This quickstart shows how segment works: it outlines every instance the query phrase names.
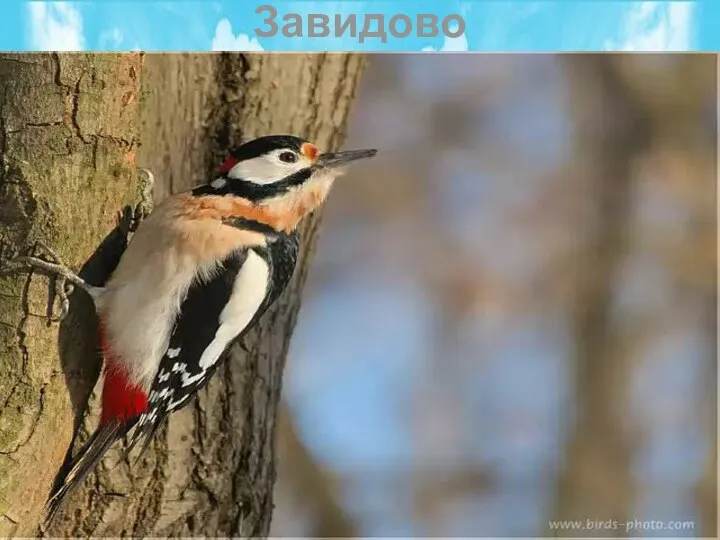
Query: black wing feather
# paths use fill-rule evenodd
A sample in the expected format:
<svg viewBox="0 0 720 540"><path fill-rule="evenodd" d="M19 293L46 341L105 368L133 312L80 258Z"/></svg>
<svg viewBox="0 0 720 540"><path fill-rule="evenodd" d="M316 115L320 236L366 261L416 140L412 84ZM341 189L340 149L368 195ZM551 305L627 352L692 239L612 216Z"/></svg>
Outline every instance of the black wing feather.
<svg viewBox="0 0 720 540"><path fill-rule="evenodd" d="M299 236L296 230L290 234L284 235L271 244L268 250L268 257L271 262L272 276L272 285L263 303L256 316L248 327L252 327L265 312L278 298L287 286L294 273L299 249Z"/></svg>

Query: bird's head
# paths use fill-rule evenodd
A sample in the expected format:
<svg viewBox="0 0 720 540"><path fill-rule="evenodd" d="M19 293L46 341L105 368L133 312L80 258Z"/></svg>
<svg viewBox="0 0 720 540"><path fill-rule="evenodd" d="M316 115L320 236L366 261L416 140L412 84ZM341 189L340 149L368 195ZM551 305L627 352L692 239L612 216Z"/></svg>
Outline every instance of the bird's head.
<svg viewBox="0 0 720 540"><path fill-rule="evenodd" d="M256 204L271 204L279 199L294 198L303 199L303 196L311 193L324 199L334 180L342 171L345 166L356 160L373 157L377 151L373 149L323 153L318 147L306 140L291 135L272 135L251 140L232 150L226 160L222 163L214 180L210 183L210 187L220 192L245 198Z"/></svg>

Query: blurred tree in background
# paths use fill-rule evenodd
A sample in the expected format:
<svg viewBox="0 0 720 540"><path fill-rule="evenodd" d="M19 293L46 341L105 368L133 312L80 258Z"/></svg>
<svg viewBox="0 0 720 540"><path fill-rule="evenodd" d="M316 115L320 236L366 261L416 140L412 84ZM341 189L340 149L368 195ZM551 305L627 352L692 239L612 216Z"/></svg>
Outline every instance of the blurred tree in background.
<svg viewBox="0 0 720 540"><path fill-rule="evenodd" d="M383 155L362 171L340 181L327 208L288 365L273 535L320 536L716 536L716 60L710 55L575 55L571 56L383 55L371 59L351 121L348 145L380 147Z"/></svg>

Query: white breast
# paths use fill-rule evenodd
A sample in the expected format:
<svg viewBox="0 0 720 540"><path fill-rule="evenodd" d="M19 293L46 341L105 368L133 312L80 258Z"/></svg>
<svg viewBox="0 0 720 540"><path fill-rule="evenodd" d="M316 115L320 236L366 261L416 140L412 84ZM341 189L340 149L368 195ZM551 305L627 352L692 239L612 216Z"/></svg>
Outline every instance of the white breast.
<svg viewBox="0 0 720 540"><path fill-rule="evenodd" d="M199 267L196 261L188 257L183 257L172 250L147 261L143 266L117 273L108 285L99 308L110 347L115 355L128 367L131 380L147 389L151 386L161 359L168 346L170 335L183 301L191 284L198 274Z"/></svg>

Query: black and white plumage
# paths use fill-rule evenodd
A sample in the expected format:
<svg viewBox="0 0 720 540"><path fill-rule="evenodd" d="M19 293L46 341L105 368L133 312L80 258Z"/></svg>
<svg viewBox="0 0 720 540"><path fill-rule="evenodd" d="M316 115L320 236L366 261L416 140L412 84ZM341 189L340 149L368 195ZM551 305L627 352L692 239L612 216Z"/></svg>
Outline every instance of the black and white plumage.
<svg viewBox="0 0 720 540"><path fill-rule="evenodd" d="M207 382L235 342L242 339L284 290L293 275L297 259L299 243L298 233L294 231L289 234L277 233L267 247L244 248L235 252L221 264L216 274L210 280L199 280L191 286L183 303L167 349L160 363L157 376L151 388L148 400L148 410L140 416L132 436L129 452L143 437L148 442L167 415L183 407ZM241 220L241 226L248 227L247 220Z"/></svg>

